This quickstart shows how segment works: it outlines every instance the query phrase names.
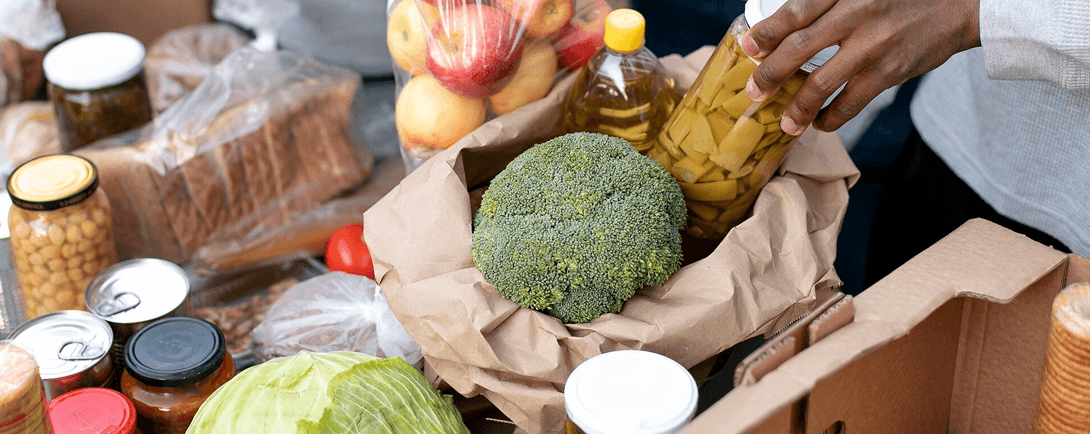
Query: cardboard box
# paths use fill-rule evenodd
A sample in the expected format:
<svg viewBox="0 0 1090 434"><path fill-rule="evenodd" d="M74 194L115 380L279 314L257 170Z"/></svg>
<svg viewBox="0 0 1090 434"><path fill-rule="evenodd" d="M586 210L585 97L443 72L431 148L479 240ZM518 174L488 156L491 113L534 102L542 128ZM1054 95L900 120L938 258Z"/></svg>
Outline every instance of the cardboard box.
<svg viewBox="0 0 1090 434"><path fill-rule="evenodd" d="M1058 292L1069 284L1090 279L1090 260L1074 255L1067 255L989 222L974 219L850 301L855 320L824 336L816 332L831 313L816 313L802 335L810 346L794 352L787 332L771 341L741 366L736 381L742 383L680 432L684 434L711 433L1027 433L1032 432L1053 301ZM794 357L771 357L783 348Z"/></svg>
<svg viewBox="0 0 1090 434"><path fill-rule="evenodd" d="M124 33L139 39L146 47L150 45L168 30L211 21L211 0L114 0L98 1L76 0L56 0L56 6L66 31L66 38L94 32L105 31Z"/></svg>

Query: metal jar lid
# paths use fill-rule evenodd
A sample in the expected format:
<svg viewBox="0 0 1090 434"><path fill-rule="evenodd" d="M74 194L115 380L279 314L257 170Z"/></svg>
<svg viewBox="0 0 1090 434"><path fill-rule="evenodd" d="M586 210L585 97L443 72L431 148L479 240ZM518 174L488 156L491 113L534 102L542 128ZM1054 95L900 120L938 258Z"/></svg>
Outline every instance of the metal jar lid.
<svg viewBox="0 0 1090 434"><path fill-rule="evenodd" d="M130 324L151 321L167 315L183 304L188 296L190 288L190 282L184 270L173 262L157 259L148 258L124 261L104 270L86 288L85 301L88 310L111 323L120 324Z"/></svg>
<svg viewBox="0 0 1090 434"><path fill-rule="evenodd" d="M87 312L71 310L66 310L46 314L35 318L25 323L13 331L9 339L26 349L31 353L39 366L40 373L43 380L57 379L82 372L94 366L107 355L112 343L113 333L107 322Z"/></svg>

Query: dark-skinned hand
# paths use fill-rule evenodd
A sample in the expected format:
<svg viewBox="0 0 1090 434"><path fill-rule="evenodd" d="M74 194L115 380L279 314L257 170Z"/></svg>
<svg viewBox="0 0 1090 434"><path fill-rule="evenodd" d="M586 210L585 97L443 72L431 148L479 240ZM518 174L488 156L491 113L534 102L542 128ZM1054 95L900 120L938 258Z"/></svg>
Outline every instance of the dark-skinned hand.
<svg viewBox="0 0 1090 434"><path fill-rule="evenodd" d="M755 100L770 98L809 58L828 46L839 45L839 51L823 65L812 72L784 112L780 127L788 134L799 135L811 124L823 131L833 131L855 116L882 91L934 69L958 52L979 46L979 0L789 0L776 13L752 27L743 38L742 48L753 57L764 58L747 84L746 92ZM821 106L845 82L844 88L826 109Z"/></svg>

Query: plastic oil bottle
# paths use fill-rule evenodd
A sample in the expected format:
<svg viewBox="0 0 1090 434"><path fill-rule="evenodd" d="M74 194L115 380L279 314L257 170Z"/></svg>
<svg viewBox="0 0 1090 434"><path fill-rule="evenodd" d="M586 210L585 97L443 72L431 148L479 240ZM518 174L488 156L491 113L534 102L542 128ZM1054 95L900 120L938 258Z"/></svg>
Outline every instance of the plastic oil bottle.
<svg viewBox="0 0 1090 434"><path fill-rule="evenodd" d="M673 90L674 82L655 55L644 46L645 19L639 12L629 9L617 9L607 16L604 35L605 46L594 55L582 72L566 100L562 114L564 124L568 132L596 132L624 138L643 154L650 149L662 126L673 111L678 99Z"/></svg>

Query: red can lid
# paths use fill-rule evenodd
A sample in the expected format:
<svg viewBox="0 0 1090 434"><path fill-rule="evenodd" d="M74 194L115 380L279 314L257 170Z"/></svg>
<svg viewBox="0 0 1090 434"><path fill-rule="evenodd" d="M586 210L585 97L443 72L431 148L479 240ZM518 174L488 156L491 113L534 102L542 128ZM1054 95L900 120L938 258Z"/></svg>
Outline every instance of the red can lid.
<svg viewBox="0 0 1090 434"><path fill-rule="evenodd" d="M131 434L135 432L136 414L134 406L128 398L116 391L103 388L82 388L65 393L53 399L48 406L49 414L55 434Z"/></svg>

